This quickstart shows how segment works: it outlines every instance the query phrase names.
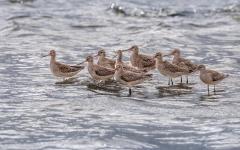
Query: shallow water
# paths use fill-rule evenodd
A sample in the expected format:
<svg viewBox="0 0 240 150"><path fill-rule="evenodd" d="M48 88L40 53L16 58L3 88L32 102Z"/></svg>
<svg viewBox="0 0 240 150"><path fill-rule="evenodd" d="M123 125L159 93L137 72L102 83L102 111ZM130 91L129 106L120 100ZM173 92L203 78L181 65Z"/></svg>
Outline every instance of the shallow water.
<svg viewBox="0 0 240 150"><path fill-rule="evenodd" d="M206 0L197 1L191 0L171 1L153 0L99 1L61 0L52 1L48 0L2 0L0 4L0 50L0 78L1 82L0 91L0 149L9 149L13 150L28 149L38 150L43 149L77 149L159 149L163 150L214 149L221 150L240 149L240 104L239 100L240 82L240 52L240 0L214 0L210 3ZM56 80L49 71L49 58L41 58L41 54L46 54L52 48L57 50L59 61L71 64L80 63L87 55L95 53L100 48L105 48L111 57L114 50L127 48L135 44L139 45L143 53L153 53L159 51L168 52L173 48L181 48L184 56L200 64L205 64L210 68L229 74L229 78L223 81L217 88L218 92L209 96L206 92L206 86L200 82L197 74L189 78L192 83L186 87L167 87L167 78L160 75L157 71L153 72L153 79L140 85L133 89L133 95L128 97L128 89L112 83L101 89L92 83L86 70L80 73L74 83L68 84L55 84ZM128 61L128 56L123 58Z"/></svg>

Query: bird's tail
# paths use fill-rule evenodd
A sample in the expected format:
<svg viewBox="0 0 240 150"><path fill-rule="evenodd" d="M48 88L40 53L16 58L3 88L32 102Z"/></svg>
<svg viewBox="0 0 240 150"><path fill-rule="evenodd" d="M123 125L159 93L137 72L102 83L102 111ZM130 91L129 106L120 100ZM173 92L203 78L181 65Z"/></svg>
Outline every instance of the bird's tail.
<svg viewBox="0 0 240 150"><path fill-rule="evenodd" d="M80 70L84 69L84 66L76 65L72 65L74 66L70 66L72 67Z"/></svg>
<svg viewBox="0 0 240 150"><path fill-rule="evenodd" d="M143 69L140 71L144 71L142 72L146 73L149 71L147 69Z"/></svg>
<svg viewBox="0 0 240 150"><path fill-rule="evenodd" d="M224 77L225 78L229 77L229 74L225 74Z"/></svg>
<svg viewBox="0 0 240 150"><path fill-rule="evenodd" d="M145 74L145 77L148 79L152 78L153 74Z"/></svg>

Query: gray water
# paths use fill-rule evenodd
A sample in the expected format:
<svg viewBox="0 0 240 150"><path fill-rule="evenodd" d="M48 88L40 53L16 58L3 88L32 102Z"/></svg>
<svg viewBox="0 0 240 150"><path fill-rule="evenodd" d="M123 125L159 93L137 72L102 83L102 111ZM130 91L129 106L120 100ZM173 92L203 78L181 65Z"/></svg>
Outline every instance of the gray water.
<svg viewBox="0 0 240 150"><path fill-rule="evenodd" d="M208 149L225 150L240 149L240 104L239 100L240 82L240 0L171 0L128 0L124 1L76 0L0 0L0 7L0 107L0 149L23 150L50 150L54 149L63 150L119 149L184 150L203 150ZM207 95L206 86L199 80L198 73L190 77L191 84L180 88L167 86L167 78L160 75L157 71L153 71L153 79L133 88L133 95L129 98L127 88L113 83L106 85L102 88L96 87L92 82L86 70L82 71L74 82L70 84L55 84L58 80L51 75L49 68L49 58L41 58L42 54L47 54L50 49L57 50L57 59L63 63L74 64L83 61L87 55L96 53L99 48L105 48L111 58L114 50L128 48L134 44L139 45L141 52L153 54L160 50L167 53L174 48L181 48L183 56L199 64L205 64L208 68L229 74L230 77L217 86L216 94ZM127 54L123 60L128 60ZM177 84L180 79L176 79Z"/></svg>

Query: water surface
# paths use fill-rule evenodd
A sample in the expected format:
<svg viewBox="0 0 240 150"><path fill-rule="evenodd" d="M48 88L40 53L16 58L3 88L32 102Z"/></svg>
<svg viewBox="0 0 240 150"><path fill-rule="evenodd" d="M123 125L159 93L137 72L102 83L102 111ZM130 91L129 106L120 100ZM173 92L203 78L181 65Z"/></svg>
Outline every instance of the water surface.
<svg viewBox="0 0 240 150"><path fill-rule="evenodd" d="M93 0L89 1L75 0L1 0L0 5L0 50L0 78L1 82L0 91L0 149L22 150L31 149L35 150L48 149L70 150L89 149L117 149L186 150L190 149L199 150L208 149L225 150L240 149L240 105L239 101L240 81L240 52L240 0L214 0L210 1L206 0L197 1L191 0L170 1L158 0L145 0L107 1ZM80 73L76 82L69 84L55 84L56 80L49 71L49 58L41 58L41 54L46 54L51 49L56 49L58 55L57 59L62 62L73 64L81 62L87 55L95 53L100 48L105 48L111 58L114 50L128 48L135 44L139 45L142 52L153 54L158 51L168 52L174 48L180 48L184 56L199 64L206 64L208 68L214 69L230 74L229 78L223 81L217 88L218 92L209 96L206 92L206 85L200 82L197 74L189 78L191 83L185 88L167 87L167 78L160 75L157 71L153 71L153 79L133 89L133 95L128 97L128 90L113 83L101 89L94 86L86 70ZM127 55L123 60L128 60Z"/></svg>

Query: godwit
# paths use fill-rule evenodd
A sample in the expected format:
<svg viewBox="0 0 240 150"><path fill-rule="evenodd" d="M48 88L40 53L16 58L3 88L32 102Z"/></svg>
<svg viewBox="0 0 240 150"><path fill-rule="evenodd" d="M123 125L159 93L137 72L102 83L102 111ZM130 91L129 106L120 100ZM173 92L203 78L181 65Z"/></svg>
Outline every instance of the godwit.
<svg viewBox="0 0 240 150"><path fill-rule="evenodd" d="M214 85L214 92L216 92L215 87L216 83L217 84L221 81L229 76L230 75L226 75L222 73L217 72L217 71L206 69L207 68L203 65L199 65L198 68L198 69L200 72L200 78L203 83L207 84L208 92L208 96L209 94L209 85Z"/></svg>
<svg viewBox="0 0 240 150"><path fill-rule="evenodd" d="M106 58L106 54L105 50L101 49L100 51L99 49L97 56L98 56L98 60L97 64L104 67L109 68L110 68L114 69L115 67L115 61L108 58Z"/></svg>
<svg viewBox="0 0 240 150"><path fill-rule="evenodd" d="M163 56L161 52L157 52L159 53L156 53L154 57L156 60L156 67L162 75L169 77L169 81L168 83L170 86L170 79L172 83L173 86L173 83L172 78L175 78L183 75L187 73L185 72L188 72L188 70L184 68L182 68L174 64L169 63L168 61L164 61L163 58Z"/></svg>
<svg viewBox="0 0 240 150"><path fill-rule="evenodd" d="M88 62L88 71L92 78L96 81L102 81L104 82L109 79L113 78L115 71L113 69L107 68L104 67L96 64L94 64L93 58L92 56L88 56L84 62L80 63L81 64L85 62Z"/></svg>
<svg viewBox="0 0 240 150"><path fill-rule="evenodd" d="M141 83L148 79L150 79L152 75L150 74L146 74L136 73L124 70L123 69L122 65L118 64L115 69L115 73L114 76L115 80L121 83L122 84L126 85L129 89L129 95L133 94L131 89L133 86Z"/></svg>
<svg viewBox="0 0 240 150"><path fill-rule="evenodd" d="M117 57L116 61L115 66L119 65L123 65L122 66L124 70L133 72L138 73L146 73L147 71L143 69L138 69L123 62L122 59L122 50L118 50L116 51Z"/></svg>
<svg viewBox="0 0 240 150"><path fill-rule="evenodd" d="M50 56L51 56L50 63L50 69L53 75L57 77L63 78L64 81L66 79L64 78L69 78L74 76L80 72L80 71L84 69L84 66L74 65L73 66L71 65L63 64L56 61L56 54L55 50L51 50L48 55L43 56L43 57Z"/></svg>
<svg viewBox="0 0 240 150"><path fill-rule="evenodd" d="M144 69L148 71L155 69L155 61L153 57L151 56L146 55L142 54L139 54L139 50L138 46L135 45L130 48L126 50L123 51L132 51L132 53L130 57L130 59L132 66L136 67L140 69Z"/></svg>
<svg viewBox="0 0 240 150"><path fill-rule="evenodd" d="M188 75L195 73L198 69L197 69L198 67L199 66L193 63L189 60L182 57L181 56L180 50L179 49L175 49L169 54L167 55L173 55L174 57L172 61L173 64L178 65L181 67L185 67L184 68L188 69L188 72L185 74L187 79L186 82L188 85ZM182 75L181 77L181 84L182 82Z"/></svg>

